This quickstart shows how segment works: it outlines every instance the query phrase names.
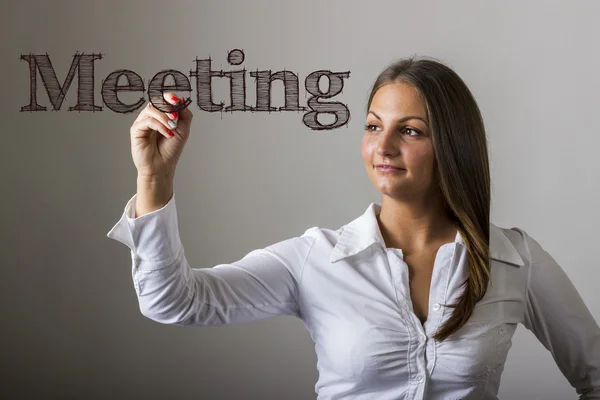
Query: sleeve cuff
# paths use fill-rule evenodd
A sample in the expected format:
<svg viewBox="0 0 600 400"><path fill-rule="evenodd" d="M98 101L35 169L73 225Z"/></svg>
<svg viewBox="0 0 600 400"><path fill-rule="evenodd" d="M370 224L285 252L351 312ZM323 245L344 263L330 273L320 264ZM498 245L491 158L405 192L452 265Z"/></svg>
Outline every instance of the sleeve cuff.
<svg viewBox="0 0 600 400"><path fill-rule="evenodd" d="M179 234L178 226L177 213L174 194L166 205L161 208L136 218L132 218L135 214L135 205L137 193L127 203L120 219L107 234L108 237L124 244L142 261L148 261L154 263L162 263L171 261L177 254L182 246Z"/></svg>

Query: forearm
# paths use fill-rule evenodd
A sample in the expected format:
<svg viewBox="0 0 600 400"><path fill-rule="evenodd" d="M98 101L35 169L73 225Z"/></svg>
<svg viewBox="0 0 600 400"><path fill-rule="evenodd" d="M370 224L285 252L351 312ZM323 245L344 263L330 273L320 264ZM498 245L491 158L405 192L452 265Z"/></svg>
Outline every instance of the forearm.
<svg viewBox="0 0 600 400"><path fill-rule="evenodd" d="M170 177L151 177L137 176L137 192L135 210L135 218L136 218L164 207L169 201L173 194L173 179Z"/></svg>

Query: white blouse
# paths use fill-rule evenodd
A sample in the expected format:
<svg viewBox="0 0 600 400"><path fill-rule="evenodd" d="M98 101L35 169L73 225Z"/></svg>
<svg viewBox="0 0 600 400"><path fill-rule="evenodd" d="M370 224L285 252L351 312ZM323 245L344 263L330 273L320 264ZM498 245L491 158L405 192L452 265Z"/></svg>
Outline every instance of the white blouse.
<svg viewBox="0 0 600 400"><path fill-rule="evenodd" d="M190 268L179 235L175 196L162 208L135 219L135 194L127 204L120 220L107 235L131 248L133 281L142 315L160 323L183 325L218 325L244 323L280 315L292 315L301 319L314 341L319 375L315 388L318 399L496 399L505 362L518 322L530 330L551 353L559 368L583 400L600 399L600 328L565 272L539 243L520 228L505 229L490 223L491 282L484 297L479 301L467 323L444 342L435 341L431 336L449 317L453 309L441 305L454 303L462 293L459 287L468 276L467 251L459 232L453 242L442 245L436 255L430 289L428 318L423 325L413 311L408 282L408 268L401 249L386 247L376 219L381 210L380 204L371 203L361 216L336 230L312 227L301 235L250 252L238 261L209 268Z"/></svg>

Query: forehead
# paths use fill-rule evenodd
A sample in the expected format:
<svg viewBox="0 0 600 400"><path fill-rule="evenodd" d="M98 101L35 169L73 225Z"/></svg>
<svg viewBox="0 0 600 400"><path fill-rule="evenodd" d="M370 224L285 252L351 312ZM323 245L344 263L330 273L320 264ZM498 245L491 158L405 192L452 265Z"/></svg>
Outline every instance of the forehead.
<svg viewBox="0 0 600 400"><path fill-rule="evenodd" d="M404 115L414 115L419 116L425 119L427 116L425 103L416 88L406 83L399 82L384 85L378 89L372 99L369 110L374 110L380 117L385 118L401 117Z"/></svg>

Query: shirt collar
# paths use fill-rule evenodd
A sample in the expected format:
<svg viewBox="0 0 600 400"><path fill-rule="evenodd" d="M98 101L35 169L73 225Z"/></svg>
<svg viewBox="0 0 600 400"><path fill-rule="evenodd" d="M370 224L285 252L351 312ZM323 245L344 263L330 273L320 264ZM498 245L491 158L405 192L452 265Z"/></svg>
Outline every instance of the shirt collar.
<svg viewBox="0 0 600 400"><path fill-rule="evenodd" d="M343 226L339 239L330 256L330 264L350 256L360 253L374 244L380 245L385 249L385 242L380 231L376 216L381 212L381 205L375 203L371 203L363 214L351 222ZM521 266L525 266L523 260L508 237L503 233L502 229L490 222L490 258ZM454 241L459 245L464 246L464 241L458 231Z"/></svg>

